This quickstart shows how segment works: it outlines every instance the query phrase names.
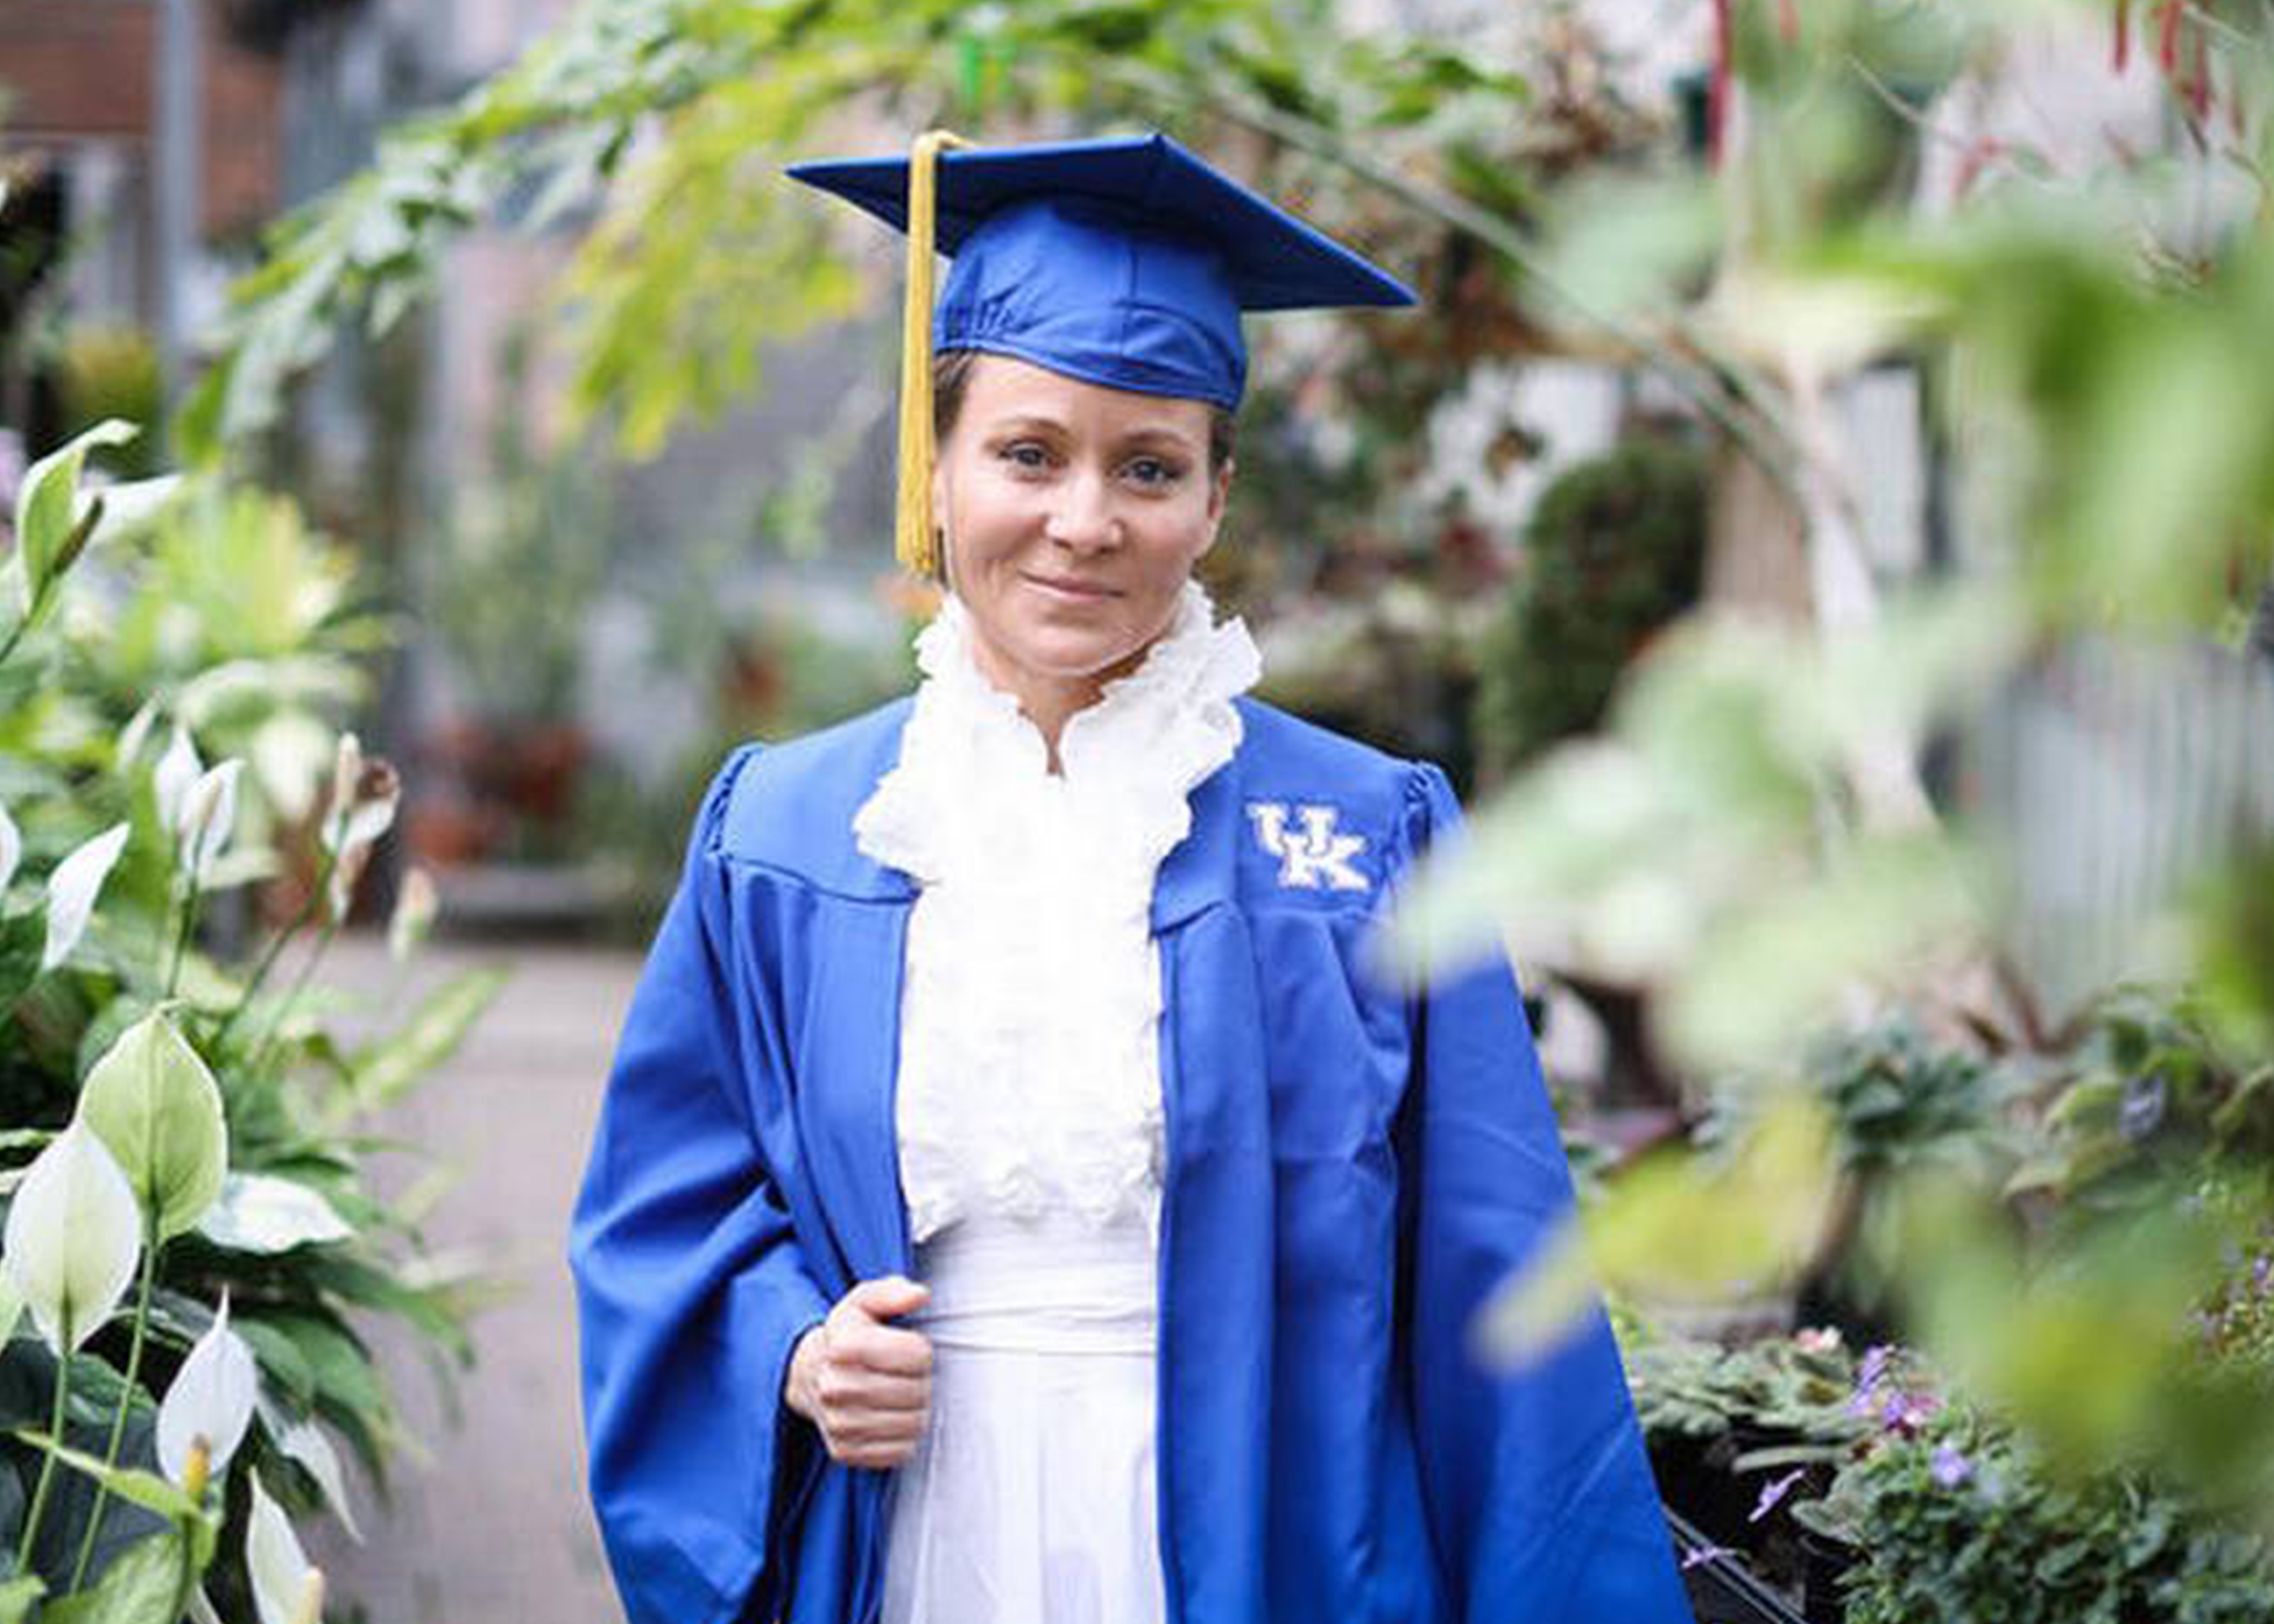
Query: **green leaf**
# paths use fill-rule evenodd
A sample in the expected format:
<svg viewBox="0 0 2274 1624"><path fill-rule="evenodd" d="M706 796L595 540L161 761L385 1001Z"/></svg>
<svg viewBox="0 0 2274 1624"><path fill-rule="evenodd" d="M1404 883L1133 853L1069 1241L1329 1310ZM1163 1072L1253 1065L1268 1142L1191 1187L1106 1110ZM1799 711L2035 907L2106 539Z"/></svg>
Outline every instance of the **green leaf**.
<svg viewBox="0 0 2274 1624"><path fill-rule="evenodd" d="M430 996L393 1036L359 1054L354 1064L354 1094L365 1109L380 1109L402 1096L425 1074L452 1055L475 1021L504 987L508 974L503 968L488 967L456 976Z"/></svg>
<svg viewBox="0 0 2274 1624"><path fill-rule="evenodd" d="M1597 1280L1627 1297L1709 1302L1755 1292L1790 1276L1812 1255L1831 1206L1834 1174L1830 1125L1811 1100L1795 1097L1765 1113L1731 1158L1658 1156L1624 1172L1593 1213L1566 1223L1487 1302L1473 1332L1485 1359L1504 1366L1528 1361L1557 1346L1596 1301Z"/></svg>
<svg viewBox="0 0 2274 1624"><path fill-rule="evenodd" d="M0 1624L24 1624L32 1608L46 1592L45 1583L38 1575L26 1574L0 1583Z"/></svg>
<svg viewBox="0 0 2274 1624"><path fill-rule="evenodd" d="M257 1320L248 1312L236 1326L239 1333L267 1363L263 1334L274 1331L298 1353L300 1365L308 1372L315 1397L329 1402L350 1417L385 1418L389 1409L368 1354L351 1335L335 1322L305 1314L268 1314Z"/></svg>
<svg viewBox="0 0 2274 1624"><path fill-rule="evenodd" d="M100 1457L56 1443L50 1436L36 1431L20 1430L15 1435L19 1440L55 1456L62 1463L102 1485L112 1494L168 1519L192 1517L199 1514L199 1507L183 1490L148 1470L107 1465Z"/></svg>
<svg viewBox="0 0 2274 1624"><path fill-rule="evenodd" d="M161 1238L169 1238L194 1228L222 1193L228 1160L227 1132L220 1091L205 1064L165 1014L155 1011L125 1031L87 1078L79 1111L117 1157Z"/></svg>
<svg viewBox="0 0 2274 1624"><path fill-rule="evenodd" d="M296 1341L282 1328L248 1313L237 1318L234 1329L254 1351L265 1374L299 1407L305 1408L314 1402L318 1384L314 1368Z"/></svg>
<svg viewBox="0 0 2274 1624"><path fill-rule="evenodd" d="M177 1624L176 1603L185 1560L179 1530L169 1530L134 1544L113 1561L93 1588L50 1603L40 1613L41 1624Z"/></svg>
<svg viewBox="0 0 2274 1624"><path fill-rule="evenodd" d="M80 506L79 478L84 460L91 449L128 444L140 432L134 424L111 417L98 424L34 463L26 472L18 492L15 523L24 568L25 610L27 614L41 602L53 579L68 567L76 548L84 545L91 517Z"/></svg>

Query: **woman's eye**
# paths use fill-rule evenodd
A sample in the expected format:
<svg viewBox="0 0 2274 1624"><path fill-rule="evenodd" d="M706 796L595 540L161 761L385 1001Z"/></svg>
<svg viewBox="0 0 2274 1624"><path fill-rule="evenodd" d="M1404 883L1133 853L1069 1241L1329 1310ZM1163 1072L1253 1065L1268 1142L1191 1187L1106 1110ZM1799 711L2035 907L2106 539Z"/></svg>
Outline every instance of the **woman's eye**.
<svg viewBox="0 0 2274 1624"><path fill-rule="evenodd" d="M1032 442L1017 442L1002 448L998 455L1006 462L1021 470L1040 470L1049 466L1049 455L1043 447Z"/></svg>
<svg viewBox="0 0 2274 1624"><path fill-rule="evenodd" d="M1180 465L1159 458L1143 456L1133 459L1126 465L1125 471L1141 485L1157 486L1172 484L1182 476Z"/></svg>

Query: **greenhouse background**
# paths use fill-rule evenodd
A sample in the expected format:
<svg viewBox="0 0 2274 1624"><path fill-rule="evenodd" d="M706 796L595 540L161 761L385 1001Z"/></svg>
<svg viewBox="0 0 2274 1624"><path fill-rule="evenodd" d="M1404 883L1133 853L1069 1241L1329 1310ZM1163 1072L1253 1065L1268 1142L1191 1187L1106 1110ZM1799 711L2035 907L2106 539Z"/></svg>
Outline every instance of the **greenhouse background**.
<svg viewBox="0 0 2274 1624"><path fill-rule="evenodd" d="M1163 127L1359 244L1421 290L1417 312L1279 321L1260 333L1227 537L1202 573L1262 644L1265 698L1453 773L1480 838L1405 898L1392 939L1416 959L1507 944L1524 975L1588 1214L1587 1237L1507 1287L1486 1339L1511 1363L1554 1337L1578 1270L1605 1282L1701 1619L2274 1620L2274 17L2255 0L1040 0L892 8L832 0L0 0L0 510L14 516L0 687L2 1193L15 1204L117 1055L151 1051L230 1127L210 1212L145 1214L142 1276L59 1365L35 1300L4 1347L1 1619L69 1615L64 1580L124 1593L162 1545L195 1553L222 1617L254 1617L281 1506L287 1588L317 1569L328 1618L618 1618L584 1500L563 1230L614 1034L704 781L731 743L794 736L907 688L927 598L889 555L899 252L794 195L781 166L824 152L892 151L932 124L993 139ZM167 1465L160 1400L226 1312L257 1364L251 1421L201 1500ZM79 1466L31 1446L56 1403ZM62 941L70 864L96 889Z"/></svg>

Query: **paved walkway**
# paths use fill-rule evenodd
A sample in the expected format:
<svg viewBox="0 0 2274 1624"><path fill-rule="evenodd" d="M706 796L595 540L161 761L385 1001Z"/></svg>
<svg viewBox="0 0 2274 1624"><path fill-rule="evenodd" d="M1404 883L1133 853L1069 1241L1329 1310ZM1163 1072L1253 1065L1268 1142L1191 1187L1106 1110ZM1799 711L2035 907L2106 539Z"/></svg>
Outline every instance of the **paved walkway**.
<svg viewBox="0 0 2274 1624"><path fill-rule="evenodd" d="M373 1338L409 1429L433 1455L429 1464L403 1460L385 1504L366 1484L354 1488L368 1545L358 1548L327 1521L309 1544L343 1609L359 1605L369 1624L617 1624L621 1620L584 1495L571 1289L561 1252L566 1226L614 1037L637 971L636 956L596 951L450 945L426 950L405 987L375 941L343 943L323 979L383 999L397 1011L444 976L484 962L508 964L514 979L454 1060L431 1078L382 1124L387 1132L422 1147L458 1176L426 1226L438 1249L475 1248L510 1282L514 1295L476 1318L477 1366L459 1380L455 1415L448 1411L416 1339L381 1327ZM381 1163L389 1186L401 1188L421 1171L411 1157Z"/></svg>

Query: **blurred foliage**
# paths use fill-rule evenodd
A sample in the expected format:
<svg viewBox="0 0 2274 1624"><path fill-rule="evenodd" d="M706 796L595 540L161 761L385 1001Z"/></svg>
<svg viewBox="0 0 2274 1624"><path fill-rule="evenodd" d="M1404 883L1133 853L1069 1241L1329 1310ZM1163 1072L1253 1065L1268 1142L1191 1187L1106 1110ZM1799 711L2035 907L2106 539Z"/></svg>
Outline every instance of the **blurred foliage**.
<svg viewBox="0 0 2274 1624"><path fill-rule="evenodd" d="M59 608L0 655L0 805L23 853L0 922L1 1192L22 1193L23 1162L73 1117L91 1070L126 1030L154 1011L185 1041L185 1067L214 1076L226 1116L228 1179L217 1206L150 1251L153 1289L143 1311L102 1326L72 1359L66 1440L88 1457L69 1465L32 1559L51 1597L71 1590L100 1479L115 1489L86 1579L99 1618L162 1615L122 1612L162 1553L162 1597L220 1556L204 1578L226 1617L253 1617L240 1539L253 1479L299 1515L326 1507L347 1519L334 1439L343 1440L379 1483L407 1438L358 1321L373 1313L401 1322L446 1370L471 1357L465 1321L482 1284L425 1244L418 1214L374 1185L372 1114L451 1052L499 987L495 972L478 972L404 1009L358 1012L309 980L338 914L306 941L330 867L319 875L299 921L274 932L249 967L207 955L196 929L207 918L258 929L243 888L279 869L279 848L316 816L344 816L342 793L393 795L391 771L323 789L335 767L336 733L389 628L362 597L352 561L340 545L310 532L287 500L202 481L169 489L162 508L127 501L133 486L82 487L78 458L35 465L19 504L10 608L50 593ZM233 1471L200 1491L156 1480L150 1412L223 1302L259 1368L254 1425ZM24 1439L48 1424L58 1366L11 1316L0 1344L0 1549L15 1550L42 1455ZM51 963L61 858L107 828L124 844L100 885L84 936ZM183 853L197 816L196 752L250 766L207 836L216 855L192 868ZM120 1464L139 1477L99 1472L114 1415L129 1417ZM83 539L60 550L35 532L76 513ZM34 590L26 560L58 558L56 581ZM302 950L290 980L267 978L288 942ZM359 869L370 832L356 852L325 849ZM346 1014L371 1035L350 1041Z"/></svg>
<svg viewBox="0 0 2274 1624"><path fill-rule="evenodd" d="M850 625L834 630L822 604L791 594L776 598L755 615L734 615L708 593L690 593L657 618L656 664L704 694L701 726L658 784L641 783L622 768L603 769L580 789L574 841L581 850L605 852L631 871L627 917L615 922L627 936L644 940L667 902L683 862L685 829L725 753L749 740L784 741L843 721L908 689L915 673L910 639L863 637ZM670 583L657 583L654 590L670 594Z"/></svg>
<svg viewBox="0 0 2274 1624"><path fill-rule="evenodd" d="M1810 1330L1724 1347L1713 1342L1646 1331L1622 1343L1639 1423L1653 1440L1672 1436L1713 1440L1750 1428L1757 1442L1765 1434L1781 1449L1797 1442L1825 1445L1836 1455L1872 1430L1853 1406L1855 1357L1837 1334Z"/></svg>
<svg viewBox="0 0 2274 1624"><path fill-rule="evenodd" d="M519 327L503 348L501 392L491 428L487 457L456 490L448 518L418 560L418 594L438 637L458 704L496 731L573 720L581 714L588 625L611 562L615 526L609 463L589 445L570 441L543 448L531 425L538 409L530 389L531 332Z"/></svg>
<svg viewBox="0 0 2274 1624"><path fill-rule="evenodd" d="M1482 649L1473 727L1483 779L1495 783L1549 743L1594 730L1601 722L1618 675L1649 638L1698 600L1704 565L1707 488L1705 457L1693 447L1637 440L1562 473L1544 490L1522 536L1518 570Z"/></svg>
<svg viewBox="0 0 2274 1624"><path fill-rule="evenodd" d="M159 471L153 432L162 417L163 393L156 348L147 334L129 326L81 326L65 331L58 344L54 370L63 418L60 429L66 437L108 419L124 420L144 431L136 440L110 452L104 463L124 477L147 477Z"/></svg>

